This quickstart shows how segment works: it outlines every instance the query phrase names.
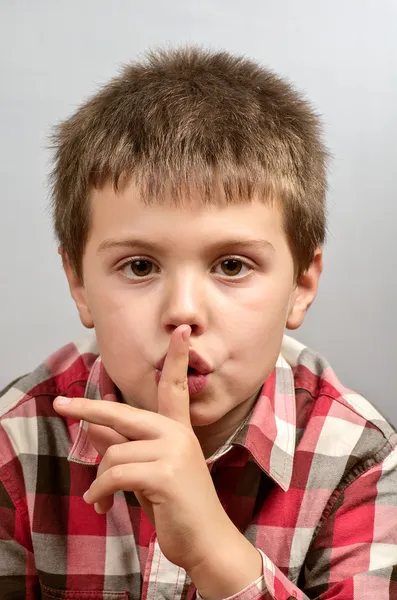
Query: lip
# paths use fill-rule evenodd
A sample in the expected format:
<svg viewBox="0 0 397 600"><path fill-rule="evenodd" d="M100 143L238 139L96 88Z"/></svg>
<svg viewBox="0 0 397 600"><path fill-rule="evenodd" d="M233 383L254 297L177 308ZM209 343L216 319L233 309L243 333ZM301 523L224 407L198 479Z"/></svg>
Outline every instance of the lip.
<svg viewBox="0 0 397 600"><path fill-rule="evenodd" d="M194 350L190 348L189 353L189 367L193 368L196 372L192 373L188 373L187 377L188 381L188 388L189 396L193 396L203 391L206 386L208 381L208 377L212 370L209 364ZM155 379L157 384L157 386L161 378L166 355L161 359L156 365Z"/></svg>
<svg viewBox="0 0 397 600"><path fill-rule="evenodd" d="M212 370L212 369L205 359L202 358L198 352L193 349L189 349L189 367L193 368L197 373L197 375L202 375L204 376L209 374ZM166 354L156 363L156 370L161 372L163 368L167 354Z"/></svg>
<svg viewBox="0 0 397 600"><path fill-rule="evenodd" d="M192 374L188 374L187 378L188 380L188 391L190 397L195 395L203 391L207 384L209 378L209 374L203 374L196 373ZM155 380L157 385L159 384L162 374L162 370L155 370Z"/></svg>

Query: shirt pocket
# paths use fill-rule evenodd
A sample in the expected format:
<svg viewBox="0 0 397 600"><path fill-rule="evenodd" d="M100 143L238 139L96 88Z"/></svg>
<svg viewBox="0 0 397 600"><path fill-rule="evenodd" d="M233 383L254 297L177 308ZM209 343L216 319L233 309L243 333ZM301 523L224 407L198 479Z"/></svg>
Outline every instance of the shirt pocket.
<svg viewBox="0 0 397 600"><path fill-rule="evenodd" d="M94 590L64 590L51 588L43 584L41 587L42 596L42 600L120 600L122 599L129 600L130 596L128 591Z"/></svg>

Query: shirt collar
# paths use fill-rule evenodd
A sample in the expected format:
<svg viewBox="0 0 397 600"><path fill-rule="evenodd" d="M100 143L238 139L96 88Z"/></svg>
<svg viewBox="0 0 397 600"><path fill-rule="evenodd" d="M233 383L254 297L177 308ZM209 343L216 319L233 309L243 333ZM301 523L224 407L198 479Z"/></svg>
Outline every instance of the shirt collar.
<svg viewBox="0 0 397 600"><path fill-rule="evenodd" d="M265 472L286 492L289 488L292 475L296 435L296 411L294 381L293 372L291 366L283 356L285 347L289 345L291 338L285 336L282 349L277 361L275 368L264 384L254 408L246 420L220 450L215 453L217 458L233 445L239 445L247 449L261 469ZM115 386L107 374L99 355L92 367L86 384L85 397L97 400L118 401ZM81 421L76 437L68 457L69 460L80 464L93 465L99 464L101 457L89 441L87 434L88 425L87 421Z"/></svg>
<svg viewBox="0 0 397 600"><path fill-rule="evenodd" d="M116 387L108 375L105 369L100 356L98 356L91 368L85 390L85 397L94 400L104 400L118 402L116 391ZM88 422L81 419L77 434L68 457L69 461L81 464L92 465L96 465L100 463L101 457L90 441L87 434L88 428Z"/></svg>
<svg viewBox="0 0 397 600"><path fill-rule="evenodd" d="M284 491L288 490L291 482L296 440L296 409L294 379L292 368L280 353L275 368L264 384L258 399L251 414L244 425L237 433L232 443L245 447L262 470L268 474Z"/></svg>

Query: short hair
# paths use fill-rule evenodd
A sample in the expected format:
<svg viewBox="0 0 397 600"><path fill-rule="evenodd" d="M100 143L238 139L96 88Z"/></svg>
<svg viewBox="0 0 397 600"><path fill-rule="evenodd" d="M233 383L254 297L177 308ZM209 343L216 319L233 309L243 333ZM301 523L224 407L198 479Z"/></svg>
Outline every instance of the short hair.
<svg viewBox="0 0 397 600"><path fill-rule="evenodd" d="M137 183L140 196L147 203L171 201L182 206L188 202L193 190L206 203L219 203L219 190L226 203L249 202L254 196L264 202L275 201L281 204L284 227L295 265L295 275L298 279L311 264L316 248L324 244L326 232L326 210L325 206L327 151L323 143L320 119L306 99L287 81L252 60L223 51L211 51L193 47L185 47L178 49L150 51L142 60L125 65L121 72L87 101L71 116L57 126L53 132L54 166L50 177L53 215L56 235L76 274L82 279L82 259L90 228L90 191L111 182L116 190L133 179Z"/></svg>

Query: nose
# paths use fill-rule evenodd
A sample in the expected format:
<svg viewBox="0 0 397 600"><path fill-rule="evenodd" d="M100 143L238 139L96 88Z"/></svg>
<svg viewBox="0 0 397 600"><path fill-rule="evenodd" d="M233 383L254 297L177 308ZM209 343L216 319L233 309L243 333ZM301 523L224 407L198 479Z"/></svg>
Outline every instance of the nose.
<svg viewBox="0 0 397 600"><path fill-rule="evenodd" d="M172 278L165 287L164 292L164 301L162 309L162 327L169 333L182 324L189 324L192 330L192 335L201 335L205 329L207 321L203 286L198 277L190 273L181 273L176 277Z"/></svg>

